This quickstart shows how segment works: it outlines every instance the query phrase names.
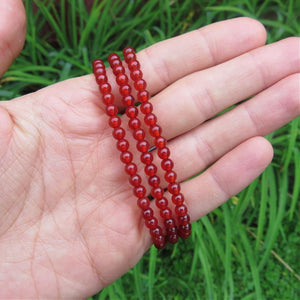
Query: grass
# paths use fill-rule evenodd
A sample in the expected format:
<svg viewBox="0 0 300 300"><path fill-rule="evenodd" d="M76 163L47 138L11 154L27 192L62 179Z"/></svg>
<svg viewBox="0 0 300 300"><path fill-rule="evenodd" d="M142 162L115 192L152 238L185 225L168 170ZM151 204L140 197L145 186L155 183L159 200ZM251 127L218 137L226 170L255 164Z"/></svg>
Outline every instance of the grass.
<svg viewBox="0 0 300 300"><path fill-rule="evenodd" d="M267 137L274 147L275 155L272 163L263 174L239 194L194 224L191 238L161 252L152 247L135 267L121 278L98 294L93 299L278 299L300 299L300 261L299 257L300 241L299 203L300 187L300 122L298 118ZM247 16L258 19L266 26L268 33L268 43L293 35L300 35L299 11L299 0L246 0L242 1L230 0L177 1L173 0L125 1L95 0L89 14L82 0L74 1L60 0L60 6L54 6L54 1L24 0L28 16L28 30L25 49L10 69L1 80L0 99L9 99L31 92L55 82L91 72L91 60L96 57L106 57L111 52L130 44L139 50L159 41L217 21L240 16ZM37 13L33 14L31 8L33 1L38 7ZM42 34L44 26L48 26L49 32Z"/></svg>

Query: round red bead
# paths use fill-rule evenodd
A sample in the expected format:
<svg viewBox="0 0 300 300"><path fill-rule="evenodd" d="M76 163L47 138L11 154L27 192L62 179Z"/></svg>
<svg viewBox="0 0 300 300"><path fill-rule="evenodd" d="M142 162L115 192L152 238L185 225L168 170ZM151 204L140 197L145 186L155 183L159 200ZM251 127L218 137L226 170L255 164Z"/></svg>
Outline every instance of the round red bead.
<svg viewBox="0 0 300 300"><path fill-rule="evenodd" d="M167 239L169 243L173 244L177 243L177 242L179 238L180 237L176 234L171 234L173 235L168 235Z"/></svg>
<svg viewBox="0 0 300 300"><path fill-rule="evenodd" d="M130 95L131 91L131 87L127 84L124 85L119 88L119 90L120 92L123 97Z"/></svg>
<svg viewBox="0 0 300 300"><path fill-rule="evenodd" d="M151 164L153 160L153 156L152 153L146 152L144 153L142 153L141 156L141 161L145 164Z"/></svg>
<svg viewBox="0 0 300 300"><path fill-rule="evenodd" d="M132 95L129 95L124 97L123 96L122 101L123 105L128 106L132 106L134 103L134 99Z"/></svg>
<svg viewBox="0 0 300 300"><path fill-rule="evenodd" d="M148 207L150 208L145 209L142 213L143 217L145 220L149 220L153 218L153 212L152 208Z"/></svg>
<svg viewBox="0 0 300 300"><path fill-rule="evenodd" d="M172 170L173 166L174 166L173 162L169 159L165 159L167 160L163 160L162 159L161 166L163 170L168 171Z"/></svg>
<svg viewBox="0 0 300 300"><path fill-rule="evenodd" d="M143 140L145 137L145 133L143 129L139 128L140 129L136 129L133 133L134 138L139 141Z"/></svg>
<svg viewBox="0 0 300 300"><path fill-rule="evenodd" d="M139 129L141 125L141 123L139 119L137 118L133 118L131 119L130 119L128 123L130 129L131 128L133 130Z"/></svg>
<svg viewBox="0 0 300 300"><path fill-rule="evenodd" d="M156 124L157 120L156 116L152 113L148 113L150 114L146 114L144 118L145 123L149 126L152 126Z"/></svg>
<svg viewBox="0 0 300 300"><path fill-rule="evenodd" d="M124 58L127 63L131 61L136 59L136 55L133 53L127 53L124 57Z"/></svg>
<svg viewBox="0 0 300 300"><path fill-rule="evenodd" d="M130 71L132 71L136 70L140 68L140 64L139 63L137 60L133 60L129 62L128 63L128 67Z"/></svg>
<svg viewBox="0 0 300 300"><path fill-rule="evenodd" d="M125 134L125 130L121 127L116 127L118 128L114 128L113 133L114 138L118 140L120 140L124 138Z"/></svg>
<svg viewBox="0 0 300 300"><path fill-rule="evenodd" d="M163 148L159 148L158 151L158 155L161 159L165 159L169 158L170 152L169 148L165 147Z"/></svg>
<svg viewBox="0 0 300 300"><path fill-rule="evenodd" d="M130 118L135 118L138 114L138 109L134 106L129 106L131 107L127 107L125 113L126 111L126 115Z"/></svg>
<svg viewBox="0 0 300 300"><path fill-rule="evenodd" d="M158 137L160 136L162 131L160 126L156 124L156 125L151 126L149 130L150 134L154 137Z"/></svg>
<svg viewBox="0 0 300 300"><path fill-rule="evenodd" d="M119 117L115 115L111 117L109 121L109 125L113 128L119 127L121 125L121 121L120 117Z"/></svg>
<svg viewBox="0 0 300 300"><path fill-rule="evenodd" d="M185 216L178 216L178 223L181 225L186 225L190 223L190 216L187 214L183 215Z"/></svg>
<svg viewBox="0 0 300 300"><path fill-rule="evenodd" d="M141 183L141 177L137 174L135 174L131 176L129 180L130 184L136 187L140 185Z"/></svg>
<svg viewBox="0 0 300 300"><path fill-rule="evenodd" d="M158 176L156 175L152 176L148 179L148 181L149 185L153 187L158 187L160 183L160 180Z"/></svg>
<svg viewBox="0 0 300 300"><path fill-rule="evenodd" d="M106 94L104 95L103 95L102 99L104 104L109 105L113 104L114 100L114 96L111 94ZM114 113L117 114L117 113L118 112Z"/></svg>
<svg viewBox="0 0 300 300"><path fill-rule="evenodd" d="M175 222L173 218L169 218L171 219L166 219L164 222L166 228L171 228L175 226Z"/></svg>
<svg viewBox="0 0 300 300"><path fill-rule="evenodd" d="M157 167L153 164L149 164L145 166L144 170L146 175L150 176L154 176L157 172Z"/></svg>
<svg viewBox="0 0 300 300"><path fill-rule="evenodd" d="M150 229L155 229L157 226L158 222L156 218L151 218L153 219L145 220L145 225Z"/></svg>
<svg viewBox="0 0 300 300"><path fill-rule="evenodd" d="M110 63L115 60L120 60L120 57L115 53L111 53L108 57L108 59L109 63Z"/></svg>
<svg viewBox="0 0 300 300"><path fill-rule="evenodd" d="M149 147L149 143L145 140L141 140L143 141L138 141L137 145L136 146L139 151L144 153L148 151Z"/></svg>
<svg viewBox="0 0 300 300"><path fill-rule="evenodd" d="M153 198L157 199L161 199L163 198L164 190L160 187L155 187L157 188L153 188L151 191L151 196L152 194Z"/></svg>
<svg viewBox="0 0 300 300"><path fill-rule="evenodd" d="M180 193L176 195L172 195L172 202L177 206L179 206L183 204L184 200L184 196Z"/></svg>
<svg viewBox="0 0 300 300"><path fill-rule="evenodd" d="M128 83L128 77L124 74L120 74L116 76L116 81L118 85L124 85Z"/></svg>
<svg viewBox="0 0 300 300"><path fill-rule="evenodd" d="M132 153L129 151L124 151L126 152L122 152L120 156L121 161L125 163L126 163L126 164L131 162L133 157Z"/></svg>
<svg viewBox="0 0 300 300"><path fill-rule="evenodd" d="M106 107L106 111L107 115L112 116L116 115L118 113L118 109L116 105L112 104L111 104Z"/></svg>
<svg viewBox="0 0 300 300"><path fill-rule="evenodd" d="M141 198L145 196L146 190L144 186L140 185L140 186L134 188L134 193L137 197Z"/></svg>
<svg viewBox="0 0 300 300"><path fill-rule="evenodd" d="M150 202L148 198L146 197L142 197L144 198L138 198L137 203L139 207L143 210L145 210L149 208Z"/></svg>
<svg viewBox="0 0 300 300"><path fill-rule="evenodd" d="M148 101L150 96L149 97L149 92L145 90L143 91L141 91L137 93L137 97L140 102L146 102Z"/></svg>
<svg viewBox="0 0 300 300"><path fill-rule="evenodd" d="M111 92L111 87L109 83L106 82L100 85L99 86L100 92L103 94L107 94Z"/></svg>
<svg viewBox="0 0 300 300"><path fill-rule="evenodd" d="M106 73L105 66L102 66L94 69L94 74L96 77L100 75L106 75Z"/></svg>
<svg viewBox="0 0 300 300"><path fill-rule="evenodd" d="M125 169L126 173L130 175L134 175L137 171L137 166L136 164L131 162L131 163L126 164Z"/></svg>
<svg viewBox="0 0 300 300"><path fill-rule="evenodd" d="M99 84L97 85L102 85L102 84L107 82L107 76L103 74L100 74L96 76L96 82Z"/></svg>
<svg viewBox="0 0 300 300"><path fill-rule="evenodd" d="M156 228L151 230L150 233L152 237L160 236L162 235L162 231L161 227L157 226Z"/></svg>
<svg viewBox="0 0 300 300"><path fill-rule="evenodd" d="M135 53L134 49L132 47L128 46L126 47L125 47L123 51L123 55L125 56L130 53Z"/></svg>
<svg viewBox="0 0 300 300"><path fill-rule="evenodd" d="M177 178L177 174L173 171L169 171L167 172L166 172L164 176L166 181L169 183L171 183L175 182L176 178Z"/></svg>
<svg viewBox="0 0 300 300"><path fill-rule="evenodd" d="M94 69L100 66L104 66L104 64L102 60L100 59L95 59L94 61L93 59L92 65Z"/></svg>
<svg viewBox="0 0 300 300"><path fill-rule="evenodd" d="M160 136L161 137L157 137L155 138L155 142L154 142L156 147L158 148L162 148L165 147L166 143L166 139Z"/></svg>
<svg viewBox="0 0 300 300"><path fill-rule="evenodd" d="M185 225L179 225L178 228L179 231L186 232L191 231L191 224L187 224Z"/></svg>
<svg viewBox="0 0 300 300"><path fill-rule="evenodd" d="M166 198L164 197L160 198L162 199L156 199L156 205L158 208L163 210L167 208L168 202Z"/></svg>
<svg viewBox="0 0 300 300"><path fill-rule="evenodd" d="M172 211L168 208L166 208L160 211L161 218L162 217L164 219L170 219L172 216Z"/></svg>
<svg viewBox="0 0 300 300"><path fill-rule="evenodd" d="M140 109L143 114L148 114L152 112L153 111L153 107L151 103L149 102L143 102L142 104L141 102Z"/></svg>
<svg viewBox="0 0 300 300"><path fill-rule="evenodd" d="M147 85L146 86L146 82L142 79L140 79L134 82L134 86L136 90L141 91L145 90Z"/></svg>
<svg viewBox="0 0 300 300"><path fill-rule="evenodd" d="M120 59L115 59L111 61L110 60L110 64L112 68L114 68L118 66L121 66L122 64L122 63Z"/></svg>
<svg viewBox="0 0 300 300"><path fill-rule="evenodd" d="M118 74L123 74L125 71L124 67L121 65L117 66L116 65L113 69L113 72L115 76L120 75Z"/></svg>
<svg viewBox="0 0 300 300"><path fill-rule="evenodd" d="M132 80L136 81L140 79L142 79L143 74L141 70L137 69L139 70L136 70L132 71L130 75Z"/></svg>
<svg viewBox="0 0 300 300"><path fill-rule="evenodd" d="M171 194L175 195L178 195L180 191L180 187L179 183L173 182L175 183L170 183L168 186L168 190Z"/></svg>
<svg viewBox="0 0 300 300"><path fill-rule="evenodd" d="M123 139L119 140L117 142L117 148L119 151L124 152L128 150L129 146L129 144L127 140Z"/></svg>
<svg viewBox="0 0 300 300"><path fill-rule="evenodd" d="M179 206L176 206L175 209L175 213L179 216L184 216L187 212L187 207L183 204Z"/></svg>

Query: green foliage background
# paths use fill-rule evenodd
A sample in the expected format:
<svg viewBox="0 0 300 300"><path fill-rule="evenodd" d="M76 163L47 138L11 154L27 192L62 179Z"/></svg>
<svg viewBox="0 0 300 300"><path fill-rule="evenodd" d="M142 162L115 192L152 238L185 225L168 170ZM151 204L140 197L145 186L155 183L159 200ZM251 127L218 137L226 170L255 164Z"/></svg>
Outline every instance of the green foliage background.
<svg viewBox="0 0 300 300"><path fill-rule="evenodd" d="M300 120L298 118L267 137L274 147L275 153L273 161L266 171L247 188L238 195L194 224L192 238L158 253L153 247L135 267L117 281L92 298L97 299L245 299L300 299L300 261L299 257L300 243L300 209L299 205L300 183ZM4 100L13 98L59 81L91 72L91 60L97 57L106 57L109 53L131 45L139 50L159 41L187 32L214 22L240 16L256 18L266 26L268 33L268 44L289 36L300 36L300 2L296 0L223 0L203 0L179 1L173 0L127 1L95 0L89 13L83 1L62 0L58 1L24 0L27 12L28 28L25 48L17 60L1 80L0 99ZM38 9L33 13L34 4Z"/></svg>

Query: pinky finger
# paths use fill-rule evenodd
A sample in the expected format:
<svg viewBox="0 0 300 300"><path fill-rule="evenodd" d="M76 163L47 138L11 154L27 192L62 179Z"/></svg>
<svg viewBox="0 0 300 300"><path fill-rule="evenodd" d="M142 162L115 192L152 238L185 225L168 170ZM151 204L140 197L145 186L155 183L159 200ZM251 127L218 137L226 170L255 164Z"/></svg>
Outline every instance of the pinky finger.
<svg viewBox="0 0 300 300"><path fill-rule="evenodd" d="M257 176L261 174L271 161L273 156L273 150L271 144L265 139L261 137L254 137L244 142L225 155L207 170L196 178L182 183L182 191L186 199L192 221L196 220L208 213L225 202L232 196L238 193L253 181Z"/></svg>

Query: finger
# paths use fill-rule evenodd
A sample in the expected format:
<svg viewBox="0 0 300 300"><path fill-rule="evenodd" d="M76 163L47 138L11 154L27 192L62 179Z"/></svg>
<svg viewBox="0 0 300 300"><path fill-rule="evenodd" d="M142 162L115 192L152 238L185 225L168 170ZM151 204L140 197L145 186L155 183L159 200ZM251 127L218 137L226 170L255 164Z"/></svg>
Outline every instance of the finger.
<svg viewBox="0 0 300 300"><path fill-rule="evenodd" d="M264 28L258 21L247 18L239 18L230 20L219 22L161 42L139 52L137 56L140 62L144 77L148 85L148 89L151 94L155 94L170 84L178 79L196 71L207 68L225 61L264 44L266 39L266 33ZM97 103L101 102L98 88L93 75L89 75L78 78L72 80L66 90L65 97L67 101L81 101L79 97L74 97L74 90L82 90L89 91L89 98ZM107 73L116 98L116 104L121 108L123 108L120 101L119 91L109 67Z"/></svg>
<svg viewBox="0 0 300 300"><path fill-rule="evenodd" d="M246 141L232 150L218 161L204 173L193 179L182 183L182 192L185 196L186 201L192 221L196 220L222 204L232 196L238 193L252 182L257 176L261 174L271 161L273 154L273 150L269 142L265 139L261 137L255 137Z"/></svg>
<svg viewBox="0 0 300 300"><path fill-rule="evenodd" d="M248 53L217 66L209 69L194 73L178 81L152 99L154 106L154 110L157 114L160 125L164 128L164 135L169 139L188 131L230 106L259 92L272 85L283 78L289 75L300 71L300 38L288 38L288 39L266 46L253 50ZM173 116L181 116L177 118L175 123Z"/></svg>
<svg viewBox="0 0 300 300"><path fill-rule="evenodd" d="M216 118L211 120L181 136L174 139L168 143L179 181L182 181L202 171L228 152L251 137L265 135L281 127L300 115L300 74L294 74L284 79L258 95L249 101L240 105L228 112ZM157 157L156 151L154 151L154 163L159 165L161 161ZM157 174L163 179L164 174L160 169Z"/></svg>
<svg viewBox="0 0 300 300"><path fill-rule="evenodd" d="M26 19L24 7L21 0L12 0L8 1L0 1L0 78L20 52L24 44L25 39L26 27Z"/></svg>

